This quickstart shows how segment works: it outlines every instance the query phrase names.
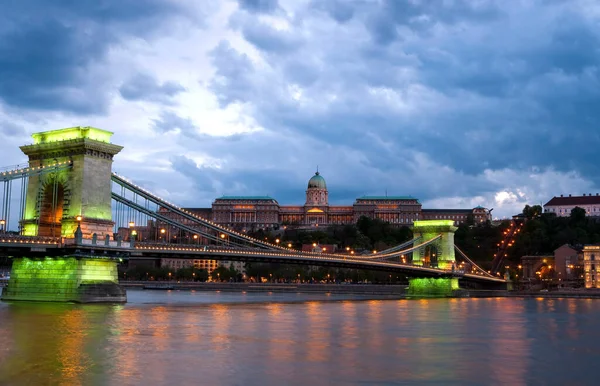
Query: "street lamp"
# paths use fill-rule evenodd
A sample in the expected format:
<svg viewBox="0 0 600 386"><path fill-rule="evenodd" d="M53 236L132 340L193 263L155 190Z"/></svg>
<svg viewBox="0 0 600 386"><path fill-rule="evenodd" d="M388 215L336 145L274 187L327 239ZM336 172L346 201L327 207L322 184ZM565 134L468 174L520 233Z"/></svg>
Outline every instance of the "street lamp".
<svg viewBox="0 0 600 386"><path fill-rule="evenodd" d="M6 224L6 220L2 219L0 219L0 230L3 234L4 233L4 229Z"/></svg>
<svg viewBox="0 0 600 386"><path fill-rule="evenodd" d="M278 237L275 241L278 246L280 242L280 240Z"/></svg>
<svg viewBox="0 0 600 386"><path fill-rule="evenodd" d="M135 225L136 224L132 221L131 221L128 223L129 227L129 228L133 228Z"/></svg>
<svg viewBox="0 0 600 386"><path fill-rule="evenodd" d="M199 240L197 239L199 239L197 234L194 234L193 237L194 241L195 239L198 245L199 244Z"/></svg>
<svg viewBox="0 0 600 386"><path fill-rule="evenodd" d="M287 248L292 248L292 244L290 243L289 242L287 246L289 247Z"/></svg>
<svg viewBox="0 0 600 386"><path fill-rule="evenodd" d="M162 241L166 242L166 239L163 239L165 235L166 231L164 228L162 228L160 229L161 239Z"/></svg>

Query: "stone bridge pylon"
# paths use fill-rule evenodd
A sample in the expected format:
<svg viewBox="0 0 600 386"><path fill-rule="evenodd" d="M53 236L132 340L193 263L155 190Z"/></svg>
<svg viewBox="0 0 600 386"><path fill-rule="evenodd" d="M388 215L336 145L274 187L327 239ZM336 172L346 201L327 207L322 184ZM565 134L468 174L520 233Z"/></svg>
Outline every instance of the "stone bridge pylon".
<svg viewBox="0 0 600 386"><path fill-rule="evenodd" d="M75 127L32 134L33 144L20 147L29 158L28 178L25 200L26 204L23 218L20 223L22 235L73 238L77 235L80 241L82 236L90 239L94 233L99 239L112 234L113 227L111 201L111 173L113 158L123 147L109 143L112 132L90 127ZM88 302L126 302L126 292L118 283L117 260L99 252L83 254L75 249L66 249L63 245L61 254L51 256L27 255L13 256L11 275L8 285L2 292L2 300ZM36 174L36 170L45 172Z"/></svg>
<svg viewBox="0 0 600 386"><path fill-rule="evenodd" d="M33 168L57 164L55 171L29 176L27 188L25 212L21 225L22 234L28 236L72 237L79 224L85 237L95 233L100 237L112 233L113 225L111 207L111 173L113 158L123 147L110 143L112 132L90 127L75 127L32 134L33 144L19 147L29 158L29 167Z"/></svg>
<svg viewBox="0 0 600 386"><path fill-rule="evenodd" d="M424 221L414 221L413 232L415 238L419 237L422 242L432 239L441 235L437 240L426 246L413 254L413 264L423 266L444 269L452 269L456 262L454 244L454 232L458 229L454 224L454 220L428 220Z"/></svg>

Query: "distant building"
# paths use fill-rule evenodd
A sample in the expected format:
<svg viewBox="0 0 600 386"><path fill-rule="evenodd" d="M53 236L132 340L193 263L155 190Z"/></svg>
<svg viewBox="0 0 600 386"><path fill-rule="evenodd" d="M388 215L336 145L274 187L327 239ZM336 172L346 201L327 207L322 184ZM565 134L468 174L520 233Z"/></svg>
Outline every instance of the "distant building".
<svg viewBox="0 0 600 386"><path fill-rule="evenodd" d="M583 263L583 255L580 250L576 249L569 245L565 244L554 251L555 271L558 277L559 281L569 281L578 279L577 275Z"/></svg>
<svg viewBox="0 0 600 386"><path fill-rule="evenodd" d="M487 209L480 206L468 209L423 209L417 198L410 196L364 196L356 199L353 205L329 205L327 183L318 171L309 179L305 196L305 203L301 205L280 205L277 200L269 196L225 196L215 199L211 208L185 208L187 210L221 225L243 232L287 226L295 228L315 228L321 226L353 224L362 216L381 220L397 226L411 226L415 220L434 219L454 220L456 224L465 223L471 215L475 223L481 223L492 219Z"/></svg>
<svg viewBox="0 0 600 386"><path fill-rule="evenodd" d="M555 196L544 205L544 213L553 213L560 217L566 217L570 216L572 208L579 207L586 211L586 216L597 217L595 216L600 216L600 194L596 193L595 195L590 194L588 195L584 194L581 196L574 196L570 195L566 196L561 195L558 197Z"/></svg>
<svg viewBox="0 0 600 386"><path fill-rule="evenodd" d="M600 288L600 277L598 277L598 271L600 271L600 245L586 245L583 250L584 258L584 272L585 288Z"/></svg>

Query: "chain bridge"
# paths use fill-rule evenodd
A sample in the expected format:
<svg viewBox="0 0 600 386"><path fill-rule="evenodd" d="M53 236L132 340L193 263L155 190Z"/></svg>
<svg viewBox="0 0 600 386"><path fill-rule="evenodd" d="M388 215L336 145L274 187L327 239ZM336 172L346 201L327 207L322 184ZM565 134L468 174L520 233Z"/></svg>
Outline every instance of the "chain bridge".
<svg viewBox="0 0 600 386"><path fill-rule="evenodd" d="M11 277L2 295L3 300L67 301L88 302L126 302L126 292L118 283L117 264L126 259L140 259L177 258L298 264L386 271L403 274L409 277L409 293L417 295L448 295L460 287L495 289L506 289L507 283L504 279L487 273L467 257L454 243L455 227L452 220L415 221L413 227L414 239L386 250L366 255L300 251L254 238L210 221L161 198L124 177L112 172L113 158L123 147L110 143L112 132L90 127L76 127L33 134L33 144L20 147L29 159L29 163L0 169L3 195L0 210L0 254L13 258ZM153 228L155 233L142 235L142 224L162 224ZM165 228L180 235L176 243L164 236Z"/></svg>

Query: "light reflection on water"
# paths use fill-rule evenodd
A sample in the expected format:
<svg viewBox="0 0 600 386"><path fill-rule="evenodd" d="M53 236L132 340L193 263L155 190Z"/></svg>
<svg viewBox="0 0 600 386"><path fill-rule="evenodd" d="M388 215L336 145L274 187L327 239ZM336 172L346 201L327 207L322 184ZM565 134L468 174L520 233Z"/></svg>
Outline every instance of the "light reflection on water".
<svg viewBox="0 0 600 386"><path fill-rule="evenodd" d="M355 301L352 296L337 296L290 294L215 293L174 291L130 291L127 305L91 305L24 303L0 303L0 385L6 385L155 385L173 384L240 385L267 384L404 384L425 383L451 385L480 384L595 384L594 366L600 352L600 331L596 328L600 317L600 301L570 299L456 299Z"/></svg>

